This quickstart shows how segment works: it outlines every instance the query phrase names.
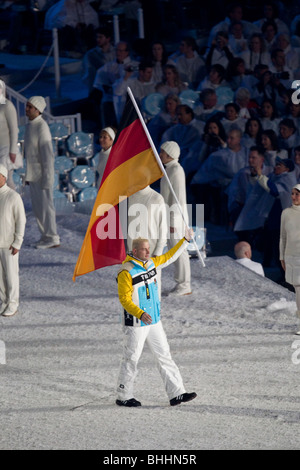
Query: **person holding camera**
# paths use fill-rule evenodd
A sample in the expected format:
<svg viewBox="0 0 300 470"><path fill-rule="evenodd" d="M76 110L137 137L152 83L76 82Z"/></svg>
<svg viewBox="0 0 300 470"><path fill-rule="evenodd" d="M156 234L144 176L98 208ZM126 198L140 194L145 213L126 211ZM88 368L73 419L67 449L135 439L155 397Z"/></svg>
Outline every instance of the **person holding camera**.
<svg viewBox="0 0 300 470"><path fill-rule="evenodd" d="M131 87L130 88L138 104L141 104L142 99L150 94L155 92L155 88L156 84L152 79L153 67L151 62L146 62L144 61L139 64L138 69L138 75L136 76L132 73L136 70L130 65L129 67L125 67L125 75L113 84L113 94L116 99L115 104L119 108L117 114L121 116L126 100L127 92L127 87Z"/></svg>

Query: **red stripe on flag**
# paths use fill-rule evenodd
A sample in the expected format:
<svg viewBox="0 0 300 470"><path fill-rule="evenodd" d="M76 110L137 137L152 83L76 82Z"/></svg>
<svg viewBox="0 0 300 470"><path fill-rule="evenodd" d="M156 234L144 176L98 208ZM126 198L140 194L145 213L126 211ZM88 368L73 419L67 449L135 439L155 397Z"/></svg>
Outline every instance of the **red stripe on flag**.
<svg viewBox="0 0 300 470"><path fill-rule="evenodd" d="M124 260L126 256L126 254L123 236L119 219L119 215L118 206L111 208L107 213L97 219L90 231L93 256L95 269L98 269L107 266L118 264Z"/></svg>

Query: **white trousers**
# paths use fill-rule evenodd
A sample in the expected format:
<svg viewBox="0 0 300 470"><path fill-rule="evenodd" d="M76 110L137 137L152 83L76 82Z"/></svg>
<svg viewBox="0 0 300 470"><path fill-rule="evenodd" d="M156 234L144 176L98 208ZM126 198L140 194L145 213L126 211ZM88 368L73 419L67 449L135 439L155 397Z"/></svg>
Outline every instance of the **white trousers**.
<svg viewBox="0 0 300 470"><path fill-rule="evenodd" d="M30 191L32 204L32 208L37 221L38 226L41 233L41 240L55 244L59 244L60 242L59 236L57 235L56 218L56 214L54 205L53 200L53 189L42 189L38 183L30 182Z"/></svg>
<svg viewBox="0 0 300 470"><path fill-rule="evenodd" d="M169 399L184 393L185 391L181 375L178 368L173 360L171 356L170 350L166 336L161 321L153 325L138 327L123 326L125 336L124 341L124 346L123 357L120 370L117 389L118 395L118 399L123 400L127 400L134 397L134 382L138 372L137 366L145 343L146 342L154 356Z"/></svg>
<svg viewBox="0 0 300 470"><path fill-rule="evenodd" d="M19 305L19 253L12 255L11 251L7 248L0 248L0 300L5 304L18 307Z"/></svg>
<svg viewBox="0 0 300 470"><path fill-rule="evenodd" d="M174 277L177 284L179 284L182 288L190 290L191 288L191 272L189 255L187 251L188 250L184 250L177 260L173 263L175 268L175 273ZM178 237L176 233L170 233L170 237L167 242L168 250L174 247L182 237Z"/></svg>

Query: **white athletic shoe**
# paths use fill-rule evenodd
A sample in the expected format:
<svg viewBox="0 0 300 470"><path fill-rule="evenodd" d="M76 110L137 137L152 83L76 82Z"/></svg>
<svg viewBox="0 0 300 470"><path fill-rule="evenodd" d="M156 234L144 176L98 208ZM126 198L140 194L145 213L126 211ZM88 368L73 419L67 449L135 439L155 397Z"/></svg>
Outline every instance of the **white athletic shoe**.
<svg viewBox="0 0 300 470"><path fill-rule="evenodd" d="M43 249L56 248L60 246L60 243L56 243L44 241L40 241L35 245L37 249Z"/></svg>
<svg viewBox="0 0 300 470"><path fill-rule="evenodd" d="M173 295L179 296L188 295L192 294L192 292L190 288L180 287L182 286L178 285L172 290L171 290L170 294Z"/></svg>
<svg viewBox="0 0 300 470"><path fill-rule="evenodd" d="M15 315L17 312L18 314L18 307L16 305L12 306L10 306L8 305L4 311L3 310L2 316L7 317L9 317Z"/></svg>

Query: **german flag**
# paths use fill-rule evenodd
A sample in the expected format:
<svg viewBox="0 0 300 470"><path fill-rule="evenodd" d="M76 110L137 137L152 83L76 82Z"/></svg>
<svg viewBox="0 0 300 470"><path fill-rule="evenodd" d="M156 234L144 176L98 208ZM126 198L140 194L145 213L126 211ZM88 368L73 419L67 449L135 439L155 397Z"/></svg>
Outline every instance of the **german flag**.
<svg viewBox="0 0 300 470"><path fill-rule="evenodd" d="M76 265L73 276L73 281L79 276L103 267L121 263L126 257L124 240L120 227L118 211L118 203L162 177L163 173L157 161L139 116L129 95L128 95L117 134L108 159L86 233ZM113 233L105 232L105 220L115 220Z"/></svg>

